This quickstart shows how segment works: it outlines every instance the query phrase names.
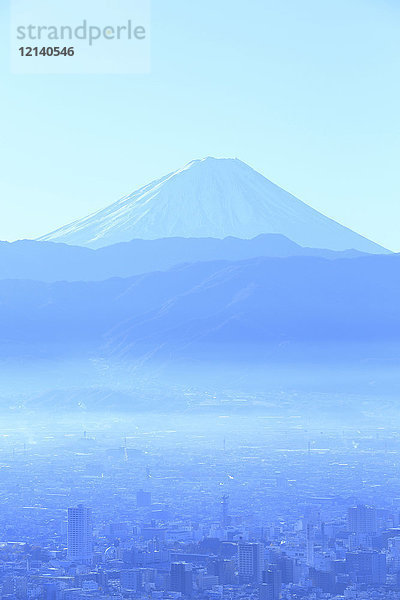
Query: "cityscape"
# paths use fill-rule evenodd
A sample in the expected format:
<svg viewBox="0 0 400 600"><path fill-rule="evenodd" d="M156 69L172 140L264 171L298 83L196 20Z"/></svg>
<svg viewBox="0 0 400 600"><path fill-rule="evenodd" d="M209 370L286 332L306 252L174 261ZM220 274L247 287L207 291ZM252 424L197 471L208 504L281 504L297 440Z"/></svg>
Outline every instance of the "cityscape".
<svg viewBox="0 0 400 600"><path fill-rule="evenodd" d="M398 175L400 120L400 0L28 0L0 1L0 600L400 600L400 179Z"/></svg>
<svg viewBox="0 0 400 600"><path fill-rule="evenodd" d="M78 600L83 599L140 599L259 600L400 599L400 432L382 428L379 434L370 430L318 431L297 425L271 424L270 419L244 419L222 416L210 418L208 435L207 420L199 419L199 428L188 428L182 420L165 417L165 430L159 420L146 417L96 424L91 431L47 430L34 439L23 431L3 434L1 445L0 589L2 599Z"/></svg>

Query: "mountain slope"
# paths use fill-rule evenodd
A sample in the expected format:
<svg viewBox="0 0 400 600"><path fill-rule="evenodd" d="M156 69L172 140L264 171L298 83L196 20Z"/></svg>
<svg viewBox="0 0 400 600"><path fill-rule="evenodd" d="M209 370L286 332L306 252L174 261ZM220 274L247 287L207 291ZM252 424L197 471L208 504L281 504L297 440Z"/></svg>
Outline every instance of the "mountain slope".
<svg viewBox="0 0 400 600"><path fill-rule="evenodd" d="M139 274L168 269L178 264L214 260L239 260L264 256L284 257L289 256L319 256L331 259L362 255L358 252L350 250L341 252L301 247L283 236L275 234L266 234L250 240L245 240L234 238L217 239L209 238L166 238L158 240L134 240L94 250L88 248L58 243L23 240L11 243L0 241L0 279L32 279L40 281L98 281L114 277L129 277Z"/></svg>
<svg viewBox="0 0 400 600"><path fill-rule="evenodd" d="M323 345L340 345L344 348L350 344L398 344L400 340L400 314L397 308L400 297L400 282L397 275L400 257L367 256L362 258L328 261L324 259L298 257L283 259L265 258L229 263L216 263L214 273L161 306L123 323L109 334L113 346L124 352L135 351L143 344L148 348L159 348L190 355L193 349L205 344L215 354L221 346L228 356L242 346L257 354L257 348L270 344L295 343Z"/></svg>
<svg viewBox="0 0 400 600"><path fill-rule="evenodd" d="M144 353L162 348L164 352L184 352L188 357L194 348L206 343L216 354L221 343L233 353L245 345L257 352L258 347L269 344L296 343L336 344L346 347L350 343L376 344L400 341L400 282L398 275L400 256L394 255L332 260L313 257L263 258L235 262L219 261L185 265L163 272L158 272L126 279L112 279L100 282L72 283L61 282L50 284L31 281L0 281L0 306L1 356L8 355L12 348L23 345L36 355L39 351L55 355L54 345L59 345L63 352L75 354L84 347L90 347L93 353L102 354L106 341L110 351Z"/></svg>
<svg viewBox="0 0 400 600"><path fill-rule="evenodd" d="M383 248L321 214L271 182L244 163L236 159L216 159L211 157L191 162L183 168L143 187L106 208L39 238L42 241L52 241L97 248L134 239L155 239L169 237L197 238L201 237L224 238L228 236L247 239L268 233L282 234L299 245L336 250L356 249L365 252L384 252Z"/></svg>

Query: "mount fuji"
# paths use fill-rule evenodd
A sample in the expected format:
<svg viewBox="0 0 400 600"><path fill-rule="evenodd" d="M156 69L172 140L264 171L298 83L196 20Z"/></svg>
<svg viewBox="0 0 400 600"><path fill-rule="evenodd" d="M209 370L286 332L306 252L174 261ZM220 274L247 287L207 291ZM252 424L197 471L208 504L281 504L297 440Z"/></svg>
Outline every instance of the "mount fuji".
<svg viewBox="0 0 400 600"><path fill-rule="evenodd" d="M173 237L194 238L225 238L229 236L248 240L262 234L281 234L302 246L340 250L352 249L372 253L385 253L385 249L320 213L276 185L238 159L219 159L208 157L203 159L192 161L184 167L157 180L122 198L108 207L41 237L38 241L50 241L82 246L95 249L134 239L150 240Z"/></svg>

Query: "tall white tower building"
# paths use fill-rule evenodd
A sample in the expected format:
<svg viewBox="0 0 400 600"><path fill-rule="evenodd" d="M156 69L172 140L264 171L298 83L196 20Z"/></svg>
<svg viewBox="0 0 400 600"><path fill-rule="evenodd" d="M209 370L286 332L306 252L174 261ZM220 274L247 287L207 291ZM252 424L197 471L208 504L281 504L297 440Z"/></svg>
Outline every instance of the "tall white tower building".
<svg viewBox="0 0 400 600"><path fill-rule="evenodd" d="M314 567L314 530L313 526L309 523L307 524L306 535L306 555L307 553L306 560L306 564L311 567Z"/></svg>
<svg viewBox="0 0 400 600"><path fill-rule="evenodd" d="M76 507L68 508L68 515L67 540L67 558L72 561L76 561L82 563L88 563L93 559L92 518L92 514L91 509L81 504Z"/></svg>
<svg viewBox="0 0 400 600"><path fill-rule="evenodd" d="M239 579L240 583L261 583L261 575L263 568L263 559L264 549L261 543L252 543L240 542L238 545L238 557Z"/></svg>

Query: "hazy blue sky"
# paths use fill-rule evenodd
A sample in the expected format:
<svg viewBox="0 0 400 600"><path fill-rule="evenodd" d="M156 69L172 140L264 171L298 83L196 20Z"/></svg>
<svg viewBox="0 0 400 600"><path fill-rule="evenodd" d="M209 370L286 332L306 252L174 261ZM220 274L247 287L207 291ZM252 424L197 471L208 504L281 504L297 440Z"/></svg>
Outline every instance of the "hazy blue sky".
<svg viewBox="0 0 400 600"><path fill-rule="evenodd" d="M0 240L37 236L108 204L141 185L192 160L208 155L239 157L271 179L317 209L390 248L400 250L400 200L399 165L400 151L400 6L397 0L204 0L200 2L177 0L152 0L152 71L150 75L76 76L20 76L8 74L8 20L6 2L1 3L1 174L0 183L1 205Z"/></svg>

